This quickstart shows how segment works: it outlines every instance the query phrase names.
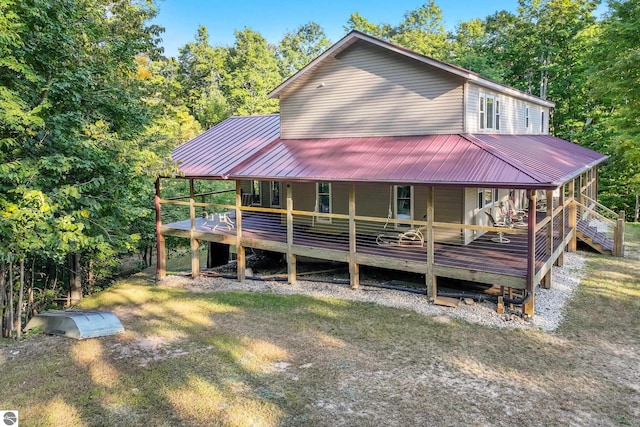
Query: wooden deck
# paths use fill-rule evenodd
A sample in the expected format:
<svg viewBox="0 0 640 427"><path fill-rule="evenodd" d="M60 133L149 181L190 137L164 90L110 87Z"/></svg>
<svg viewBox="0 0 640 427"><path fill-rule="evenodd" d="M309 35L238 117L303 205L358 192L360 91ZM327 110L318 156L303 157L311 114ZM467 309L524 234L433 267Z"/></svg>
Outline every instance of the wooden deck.
<svg viewBox="0 0 640 427"><path fill-rule="evenodd" d="M497 233L487 232L467 245L434 242L434 274L438 276L508 286L521 289L526 288L527 270L527 234L508 235L510 243L496 243L492 239L497 237ZM356 234L356 262L360 264L425 274L427 255L425 247L391 245L381 246L375 243L377 234L369 232ZM332 234L316 232L306 223L294 221L292 251L297 255L319 258L342 262L349 262L349 242L347 230L340 230L339 226ZM286 253L288 249L286 224L280 215L261 213L243 214L241 246ZM214 228L206 223L204 218L196 218L193 235L195 239L235 245L237 241L236 229ZM191 237L191 220L186 220L163 225L160 232L166 236ZM538 233L536 247L547 246L545 233ZM536 258L536 271L549 257L544 255ZM554 248L562 243L562 236L558 235L554 237Z"/></svg>

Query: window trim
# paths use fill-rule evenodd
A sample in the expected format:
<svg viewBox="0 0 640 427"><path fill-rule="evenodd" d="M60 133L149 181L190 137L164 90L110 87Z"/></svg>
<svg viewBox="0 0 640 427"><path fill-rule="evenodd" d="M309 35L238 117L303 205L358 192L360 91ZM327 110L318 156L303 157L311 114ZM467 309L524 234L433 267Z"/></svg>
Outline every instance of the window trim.
<svg viewBox="0 0 640 427"><path fill-rule="evenodd" d="M316 182L316 213L327 213L332 214L332 185L330 182L326 182ZM320 204L320 199L319 199L321 195L328 195L329 205L329 212L320 212L319 206ZM315 220L319 222L330 223L332 222L332 218L323 217L319 215ZM328 184L328 192L324 193L320 193L320 184Z"/></svg>
<svg viewBox="0 0 640 427"><path fill-rule="evenodd" d="M493 130L500 131L500 121L501 115L500 108L501 104L500 99L497 95L490 95L482 92L479 96L479 115L478 117L480 130Z"/></svg>

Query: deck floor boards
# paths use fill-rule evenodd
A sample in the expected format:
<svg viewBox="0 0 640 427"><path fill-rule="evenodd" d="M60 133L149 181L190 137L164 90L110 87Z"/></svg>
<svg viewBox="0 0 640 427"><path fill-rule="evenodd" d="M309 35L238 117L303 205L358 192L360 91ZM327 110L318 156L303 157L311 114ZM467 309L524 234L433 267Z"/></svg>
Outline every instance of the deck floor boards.
<svg viewBox="0 0 640 427"><path fill-rule="evenodd" d="M498 243L491 240L496 237L498 233L488 232L466 245L435 242L434 247L434 265L459 268L468 270L522 277L527 277L527 236L523 234L508 234L509 243ZM242 234L244 238L287 243L286 226L280 215L255 213L242 216ZM370 234L357 234L356 251L361 254L381 256L402 260L426 263L426 248L418 246L406 246L390 245L380 246L375 243L375 236ZM343 233L330 234L315 232L307 225L294 222L294 245L307 246L349 252L348 234ZM236 236L236 230L220 228L215 229L202 218L196 218L195 229L198 233L217 235ZM169 236L173 230L190 231L190 219L162 225L162 233ZM536 247L546 247L546 233L538 233ZM536 269L540 267L547 259L538 259ZM554 236L554 246L561 241L560 236Z"/></svg>

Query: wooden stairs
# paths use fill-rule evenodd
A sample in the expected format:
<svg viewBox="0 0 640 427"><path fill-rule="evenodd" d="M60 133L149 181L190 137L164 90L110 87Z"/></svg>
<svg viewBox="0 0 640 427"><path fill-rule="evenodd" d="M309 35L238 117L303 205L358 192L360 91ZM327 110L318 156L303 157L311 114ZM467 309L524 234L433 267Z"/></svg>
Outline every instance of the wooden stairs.
<svg viewBox="0 0 640 427"><path fill-rule="evenodd" d="M587 244L600 253L609 255L613 255L614 243L613 238L608 236L606 232L598 231L598 228L590 225L589 221L585 220L578 220L576 226L576 232L577 238Z"/></svg>

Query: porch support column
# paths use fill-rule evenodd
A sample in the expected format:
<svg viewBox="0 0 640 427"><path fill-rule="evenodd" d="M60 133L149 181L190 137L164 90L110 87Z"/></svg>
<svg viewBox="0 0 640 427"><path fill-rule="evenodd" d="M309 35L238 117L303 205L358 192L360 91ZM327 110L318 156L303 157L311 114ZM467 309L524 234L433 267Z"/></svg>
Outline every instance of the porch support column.
<svg viewBox="0 0 640 427"><path fill-rule="evenodd" d="M245 281L246 265L245 250L241 243L242 233L242 213L241 208L242 204L241 189L241 185L240 181L236 181L236 198L235 202L236 208L236 246L237 268L237 277L238 281Z"/></svg>
<svg viewBox="0 0 640 427"><path fill-rule="evenodd" d="M536 190L527 190L527 196L529 203L529 209L527 233L527 275L526 290L530 297L528 301L523 306L523 314L528 317L533 316L534 312L535 288L535 257L536 235L535 231L536 225L536 212L535 208L536 204Z"/></svg>
<svg viewBox="0 0 640 427"><path fill-rule="evenodd" d="M559 205L563 207L558 218L559 224L559 229L561 241L564 241L566 234L565 213L566 215L565 208L565 198L566 184L564 184L559 188L561 188L559 200ZM559 267L563 266L564 258L564 248L555 261L554 265L559 266Z"/></svg>
<svg viewBox="0 0 640 427"><path fill-rule="evenodd" d="M569 191L569 199L571 200L571 204L569 206L568 225L572 230L572 237L568 245L567 250L570 252L576 252L577 248L577 212L575 194L575 186L576 184L575 179L570 182Z"/></svg>
<svg viewBox="0 0 640 427"><path fill-rule="evenodd" d="M355 218L356 214L355 184L350 184L349 197L349 261L350 283L351 287L355 289L359 288L359 265L356 261L356 242L357 234Z"/></svg>
<svg viewBox="0 0 640 427"><path fill-rule="evenodd" d="M286 215L287 227L287 261L288 279L288 283L292 284L297 282L296 256L293 252L293 200L291 184L287 182L286 189L286 207L287 211Z"/></svg>
<svg viewBox="0 0 640 427"><path fill-rule="evenodd" d="M625 222L625 211L620 211L618 216L614 230L614 246L612 255L618 257L624 257L624 244Z"/></svg>
<svg viewBox="0 0 640 427"><path fill-rule="evenodd" d="M160 186L160 177L158 177L155 182L155 193L154 202L156 214L156 243L157 247L156 254L157 258L156 263L156 276L157 280L163 279L166 275L166 251L165 238L161 231L162 224L161 215L161 206L160 199L161 201Z"/></svg>
<svg viewBox="0 0 640 427"><path fill-rule="evenodd" d="M430 301L433 301L437 296L437 279L434 273L434 233L433 229L434 215L434 187L427 187L427 224L425 240L427 255L427 261L425 278L427 291L427 295Z"/></svg>
<svg viewBox="0 0 640 427"><path fill-rule="evenodd" d="M553 253L554 247L553 245L554 241L554 216L553 191L546 190L547 206L547 211L546 215L549 220L546 226L547 227L546 246L547 255L550 259L545 262L551 264L552 262L551 257ZM541 284L542 288L549 289L551 288L551 283L552 273L550 267L547 272L542 279Z"/></svg>
<svg viewBox="0 0 640 427"><path fill-rule="evenodd" d="M190 222L190 236L191 256L192 278L195 278L199 276L199 243L195 236L195 219L196 221L195 212L195 202L194 179L189 179L189 189L190 195L189 200Z"/></svg>

